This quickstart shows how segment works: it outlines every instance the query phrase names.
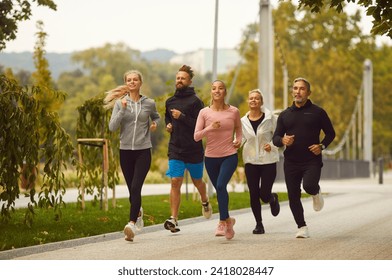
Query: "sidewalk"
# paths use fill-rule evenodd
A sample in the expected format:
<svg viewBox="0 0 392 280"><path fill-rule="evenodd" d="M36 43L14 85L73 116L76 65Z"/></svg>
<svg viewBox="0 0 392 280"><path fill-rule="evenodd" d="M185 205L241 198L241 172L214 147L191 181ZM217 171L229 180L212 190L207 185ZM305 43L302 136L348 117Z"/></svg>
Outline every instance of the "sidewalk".
<svg viewBox="0 0 392 280"><path fill-rule="evenodd" d="M392 173L384 174L384 183L380 185L377 178L363 178L343 180L325 180L320 183L325 199L325 208L319 212L314 212L312 208L312 199L303 199L304 210L311 237L307 239L296 239L295 234L297 229L287 202L281 203L281 211L278 217L271 217L269 206L263 206L263 218L266 234L253 236L254 220L250 208L229 212L237 221L235 228L236 234L233 240L228 241L224 238L215 237L214 232L218 219L218 213L208 220L201 217L179 221L181 232L173 234L163 228L162 224L144 228L143 232L135 237L134 242L125 242L122 231L92 237L0 252L0 259L59 260L175 260L203 260L214 259L239 260L243 259L254 260L371 260L392 260ZM155 193L168 193L170 185L145 185L143 195ZM284 182L279 182L274 185L274 191L285 191ZM127 194L125 186L118 186L117 197ZM193 191L193 185L189 191Z"/></svg>

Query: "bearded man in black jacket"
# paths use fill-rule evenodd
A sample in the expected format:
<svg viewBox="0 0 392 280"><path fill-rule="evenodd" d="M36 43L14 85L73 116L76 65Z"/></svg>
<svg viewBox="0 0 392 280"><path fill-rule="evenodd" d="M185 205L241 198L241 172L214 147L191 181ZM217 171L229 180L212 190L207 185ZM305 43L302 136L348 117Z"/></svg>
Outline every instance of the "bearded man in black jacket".
<svg viewBox="0 0 392 280"><path fill-rule="evenodd" d="M284 171L289 200L289 205L298 228L296 238L309 238L309 232L304 217L304 210L301 201L301 182L306 193L312 195L313 199L313 207L315 211L319 211L323 208L324 202L319 185L319 181L321 176L322 160L322 151L332 142L335 137L335 132L330 119L324 109L312 103L309 97L311 93L310 84L305 78L296 78L294 82L292 90L294 101L292 105L279 114L277 125L273 138L273 144L278 147L285 146L284 155ZM320 142L320 134L321 130L325 133L324 137Z"/></svg>
<svg viewBox="0 0 392 280"><path fill-rule="evenodd" d="M180 231L178 224L178 215L180 204L181 190L185 169L189 171L191 178L201 197L202 203L202 213L207 220L212 214L212 208L208 200L206 189L206 185L203 180L204 152L202 141L195 142L193 136L197 118L200 110L205 106L196 94L193 87L190 87L194 74L192 68L184 64L176 74L176 90L173 96L166 100L166 108L165 115L166 131L170 133L168 152L169 161L167 174L171 179L170 203L171 211L171 216L165 221L164 225L165 229L169 230L173 233Z"/></svg>

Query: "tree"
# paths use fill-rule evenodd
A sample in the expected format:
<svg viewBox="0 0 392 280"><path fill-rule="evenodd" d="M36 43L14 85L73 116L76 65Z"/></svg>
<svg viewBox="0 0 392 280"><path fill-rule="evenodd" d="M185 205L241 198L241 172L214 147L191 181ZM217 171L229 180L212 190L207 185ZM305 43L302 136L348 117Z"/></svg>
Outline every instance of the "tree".
<svg viewBox="0 0 392 280"><path fill-rule="evenodd" d="M1 190L0 201L4 201L1 210L1 221L7 221L10 217L14 207L15 201L20 195L19 182L22 181L27 191L25 195L30 197L25 216L25 223L31 225L33 221L34 207L54 208L57 220L61 215L61 208L64 203L62 197L65 191L65 182L62 170L66 168L68 163L74 163L72 143L69 136L60 124L58 115L56 111L65 94L55 90L44 51L46 33L42 30L43 23L38 21L37 26L39 30L34 55L36 70L32 76L36 84L32 86L28 85L21 87L13 78L12 73L0 76L0 108L2 108L0 116L0 147L0 186ZM35 179L40 165L42 165L43 180L41 184L36 186ZM29 6L27 1L16 1L16 3ZM52 1L37 1L43 3L47 3Z"/></svg>
<svg viewBox="0 0 392 280"><path fill-rule="evenodd" d="M7 41L15 40L18 29L18 22L24 21L30 19L31 15L31 3L36 2L40 6L46 6L53 10L56 10L56 4L51 0L2 0L0 3L0 51L5 49Z"/></svg>
<svg viewBox="0 0 392 280"><path fill-rule="evenodd" d="M319 13L311 12L310 8L304 8L300 10L291 1L279 2L278 8L273 12L275 35L275 46L279 41L279 47L275 47L275 107L282 109L283 80L281 58L282 56L288 69L289 83L297 76L304 76L312 82L312 101L326 109L330 115L337 132L337 140L333 143L337 144L342 137L350 120L358 94L361 92L361 86L363 78L363 63L367 58L373 61L374 77L374 117L373 130L375 139L373 149L375 155L385 157L390 155L392 144L391 124L387 116L392 110L392 102L389 94L391 85L391 73L389 69L392 62L392 46L376 46L374 35L363 35L360 26L361 17L359 12L351 15L340 13L325 6ZM235 89L234 95L246 97L246 93L251 89L257 87L258 39L258 24L248 26L244 33L239 49L243 57L243 62ZM243 102L239 106L242 115L247 111L247 104ZM250 42L245 43L250 36ZM291 99L289 89L289 104ZM232 76L232 72L228 76Z"/></svg>
<svg viewBox="0 0 392 280"><path fill-rule="evenodd" d="M358 4L366 9L367 15L373 17L373 25L371 33L375 35L377 34L381 35L385 34L391 38L392 38L392 5L391 1L381 0L359 0ZM304 7L302 6L311 8L311 11L314 12L319 13L322 9L325 3L329 3L329 6L339 12L342 12L345 2L350 3L356 3L356 0L316 0L318 1L310 0L299 0L299 8Z"/></svg>
<svg viewBox="0 0 392 280"><path fill-rule="evenodd" d="M65 191L64 175L62 171L69 161L73 161L73 147L68 134L61 128L57 114L46 110L34 97L41 91L40 87L20 87L15 80L8 78L4 75L0 75L0 186L1 190L0 201L6 202L1 206L1 220L6 221L10 219L16 200L20 194L19 184L21 175L29 182L34 182L36 174L36 168L38 164L43 163L43 181L40 186L28 185L29 189L25 195L30 197L25 216L25 222L31 225L35 206L47 208L54 208L57 220L61 216L62 195ZM42 127L46 128L44 133L39 133ZM22 166L26 166L22 175Z"/></svg>
<svg viewBox="0 0 392 280"><path fill-rule="evenodd" d="M38 92L39 95L35 97L47 110L53 112L58 110L65 97L65 94L59 95L57 93L54 89L54 83L52 79L48 61L45 57L45 41L47 34L43 29L44 25L42 21L38 21L36 25L38 30L37 34L37 41L35 45L34 56L34 62L36 71L32 73L32 78L35 85L40 87L43 90Z"/></svg>

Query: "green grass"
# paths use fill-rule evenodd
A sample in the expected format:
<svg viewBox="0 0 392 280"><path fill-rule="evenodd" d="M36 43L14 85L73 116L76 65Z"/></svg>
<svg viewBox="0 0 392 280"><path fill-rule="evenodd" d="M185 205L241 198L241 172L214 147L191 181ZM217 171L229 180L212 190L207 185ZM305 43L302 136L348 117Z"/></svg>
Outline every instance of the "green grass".
<svg viewBox="0 0 392 280"><path fill-rule="evenodd" d="M23 222L26 209L17 209L13 215L11 220L6 224L0 223L0 251L67 240L121 231L128 220L129 214L129 202L127 198L117 199L115 208L111 207L113 202L109 201L109 211L100 210L99 203L90 201L86 203L86 208L83 212L77 203L67 203L65 208L62 209L62 218L58 221L55 220L55 215L53 210L35 209L34 224L29 228ZM170 214L169 195L153 195L149 196L143 196L142 201L144 212L144 220L145 226L160 224L164 222ZM187 200L184 193L182 196L179 219L183 219L200 216L201 212L200 201L193 201L191 194ZM230 192L229 210L241 209L250 207L248 192L236 193ZM218 206L216 196L210 199L214 214L218 212ZM279 201L287 200L287 193L279 193Z"/></svg>

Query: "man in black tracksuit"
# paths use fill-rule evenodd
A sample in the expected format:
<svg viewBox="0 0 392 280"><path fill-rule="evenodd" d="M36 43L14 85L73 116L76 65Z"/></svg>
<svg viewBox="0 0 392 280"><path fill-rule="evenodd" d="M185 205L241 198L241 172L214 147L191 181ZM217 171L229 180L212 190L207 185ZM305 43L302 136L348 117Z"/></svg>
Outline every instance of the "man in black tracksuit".
<svg viewBox="0 0 392 280"><path fill-rule="evenodd" d="M324 109L314 104L308 98L311 93L310 84L305 78L296 78L292 90L294 101L292 105L279 114L277 125L273 138L274 145L280 147L285 146L284 157L284 171L289 200L290 207L299 230L296 235L297 238L309 238L309 232L304 217L304 210L301 201L301 181L305 191L313 197L313 207L315 211L319 211L323 208L324 203L319 184L321 174L322 162L322 151L332 142L335 137L335 132L330 119ZM326 136L320 142L320 135L321 129Z"/></svg>
<svg viewBox="0 0 392 280"><path fill-rule="evenodd" d="M191 178L201 197L202 203L202 212L205 218L210 218L212 214L212 209L209 203L206 190L206 185L203 180L204 158L204 151L202 141L196 142L194 139L194 132L197 118L200 110L205 106L196 94L193 87L190 87L193 76L193 70L188 65L183 65L176 74L176 90L173 96L166 100L166 106L165 117L166 129L170 134L169 146L168 147L169 167L166 175L171 178L170 204L171 210L171 216L165 221L164 225L165 229L169 230L173 233L180 231L178 224L178 216L181 194L180 190L183 180L185 170L189 171Z"/></svg>

